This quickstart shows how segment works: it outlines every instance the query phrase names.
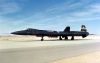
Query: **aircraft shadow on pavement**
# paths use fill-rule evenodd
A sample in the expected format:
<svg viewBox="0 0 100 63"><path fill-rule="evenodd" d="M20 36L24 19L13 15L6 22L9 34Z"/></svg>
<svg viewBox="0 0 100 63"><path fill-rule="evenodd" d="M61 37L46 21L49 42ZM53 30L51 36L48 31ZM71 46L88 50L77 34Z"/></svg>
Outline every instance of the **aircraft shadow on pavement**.
<svg viewBox="0 0 100 63"><path fill-rule="evenodd" d="M68 39L70 40L66 40L62 39L64 40L55 39L49 40L50 39L46 40L43 41L80 41L83 40L81 41L89 40L93 40L91 39L76 39L72 40ZM32 40L35 41L42 41L40 40Z"/></svg>
<svg viewBox="0 0 100 63"><path fill-rule="evenodd" d="M39 40L20 40L16 41L12 40L10 41L19 42L39 42L52 41L67 41L65 42L70 41L82 41L91 40L93 39L79 39L69 40L71 39L67 40L65 40L53 39L48 40L50 39L47 40L47 39L43 41Z"/></svg>

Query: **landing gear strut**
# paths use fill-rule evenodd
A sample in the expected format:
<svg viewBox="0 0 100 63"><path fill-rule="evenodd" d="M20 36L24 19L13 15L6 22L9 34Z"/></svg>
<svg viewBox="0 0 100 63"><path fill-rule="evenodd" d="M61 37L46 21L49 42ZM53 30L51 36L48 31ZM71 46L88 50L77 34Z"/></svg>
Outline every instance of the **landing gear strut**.
<svg viewBox="0 0 100 63"><path fill-rule="evenodd" d="M74 36L72 36L71 40L74 40Z"/></svg>
<svg viewBox="0 0 100 63"><path fill-rule="evenodd" d="M41 41L43 41L44 40L42 35Z"/></svg>
<svg viewBox="0 0 100 63"><path fill-rule="evenodd" d="M62 40L61 36L60 35L59 40Z"/></svg>
<svg viewBox="0 0 100 63"><path fill-rule="evenodd" d="M65 40L68 40L68 36L65 36Z"/></svg>

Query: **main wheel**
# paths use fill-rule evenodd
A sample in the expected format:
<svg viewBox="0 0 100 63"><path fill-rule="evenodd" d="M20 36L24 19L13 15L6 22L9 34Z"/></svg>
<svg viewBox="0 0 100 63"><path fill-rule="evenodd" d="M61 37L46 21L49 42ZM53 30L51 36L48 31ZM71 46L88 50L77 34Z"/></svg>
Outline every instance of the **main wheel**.
<svg viewBox="0 0 100 63"><path fill-rule="evenodd" d="M65 40L68 40L68 38L69 37L65 36Z"/></svg>
<svg viewBox="0 0 100 63"><path fill-rule="evenodd" d="M60 35L59 40L62 40L61 36Z"/></svg>
<svg viewBox="0 0 100 63"><path fill-rule="evenodd" d="M74 40L74 36L72 36L71 40Z"/></svg>

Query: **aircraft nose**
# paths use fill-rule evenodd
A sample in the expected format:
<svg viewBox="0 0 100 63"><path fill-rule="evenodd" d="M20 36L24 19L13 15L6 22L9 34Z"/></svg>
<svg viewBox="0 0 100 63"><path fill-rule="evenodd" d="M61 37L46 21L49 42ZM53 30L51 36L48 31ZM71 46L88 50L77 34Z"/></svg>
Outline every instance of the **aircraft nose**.
<svg viewBox="0 0 100 63"><path fill-rule="evenodd" d="M19 34L17 32L13 32L10 34Z"/></svg>

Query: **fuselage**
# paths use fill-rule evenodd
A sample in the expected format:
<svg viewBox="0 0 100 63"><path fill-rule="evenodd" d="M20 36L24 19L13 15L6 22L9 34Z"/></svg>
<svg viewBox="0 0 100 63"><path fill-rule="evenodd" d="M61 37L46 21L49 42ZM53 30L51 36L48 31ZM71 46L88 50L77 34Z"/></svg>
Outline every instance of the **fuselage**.
<svg viewBox="0 0 100 63"><path fill-rule="evenodd" d="M72 36L71 40L74 40L74 36L82 36L82 38L84 38L90 34L88 33L86 28L84 24L83 26L82 24L81 31L70 31L70 27L68 26L63 30L65 31L58 31L46 30L42 30L29 28L25 30L17 31L11 33L11 34L20 35L34 35L38 37L42 37L41 41L45 40L43 38L44 36L53 37L59 37L59 40L62 40L62 38L65 38L65 40L68 40L68 36Z"/></svg>
<svg viewBox="0 0 100 63"><path fill-rule="evenodd" d="M45 30L31 29L26 29L28 30L24 30L13 32L10 34L23 35L30 35L43 36L73 36L71 35L76 36L85 36L89 35L89 33L84 31L69 31L71 32L58 31Z"/></svg>

